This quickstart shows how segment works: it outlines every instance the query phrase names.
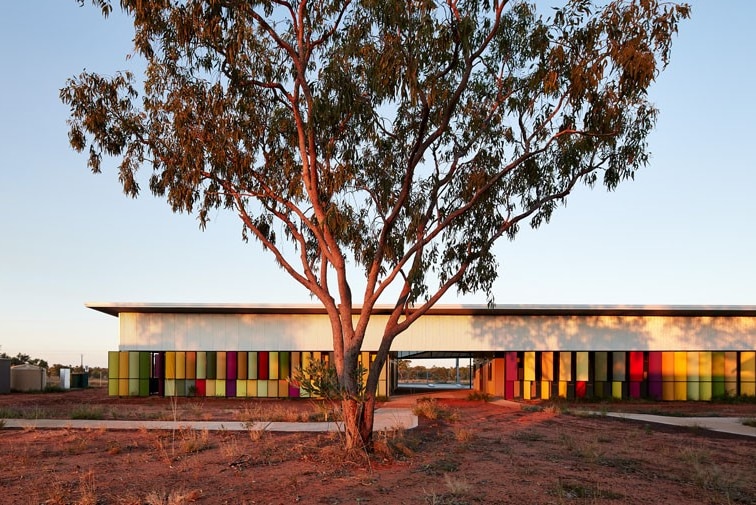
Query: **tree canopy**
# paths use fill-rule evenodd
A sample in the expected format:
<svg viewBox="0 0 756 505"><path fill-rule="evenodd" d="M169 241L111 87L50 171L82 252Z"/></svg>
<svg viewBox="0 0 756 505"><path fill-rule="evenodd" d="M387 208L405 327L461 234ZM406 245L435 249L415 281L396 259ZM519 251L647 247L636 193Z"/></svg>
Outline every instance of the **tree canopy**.
<svg viewBox="0 0 756 505"><path fill-rule="evenodd" d="M361 431L347 434L347 440L369 440L374 390L393 339L452 288L462 293L482 292L493 303L492 287L499 269L491 247L501 237L514 238L522 225L541 226L576 186L602 184L611 190L648 163L647 139L658 113L648 99L647 89L669 61L672 38L689 7L655 0L567 1L548 9L520 1L492 0L401 1L387 0L204 0L120 0L120 7L133 18L135 52L147 61L142 84L128 71L109 76L86 72L68 81L60 96L71 109L69 142L78 151L88 150L90 169L99 173L104 155L120 159L118 177L125 193L135 198L141 190L138 171L150 168L149 191L166 199L174 211L196 214L203 228L216 208L230 209L241 218L243 239L257 239L283 269L325 305L331 322L338 375L348 397L358 394L353 372L374 305L388 300L394 308L367 382L367 408L352 406ZM354 271L365 285L363 294L352 294ZM92 0L107 15L113 7L108 0Z"/></svg>

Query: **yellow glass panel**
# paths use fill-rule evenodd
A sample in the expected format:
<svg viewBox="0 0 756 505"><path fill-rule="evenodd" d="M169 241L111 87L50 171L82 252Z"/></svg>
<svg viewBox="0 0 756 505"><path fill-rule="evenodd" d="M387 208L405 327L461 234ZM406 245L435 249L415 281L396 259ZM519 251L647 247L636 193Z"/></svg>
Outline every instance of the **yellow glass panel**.
<svg viewBox="0 0 756 505"><path fill-rule="evenodd" d="M576 381L589 381L589 352L576 352Z"/></svg>
<svg viewBox="0 0 756 505"><path fill-rule="evenodd" d="M558 393L559 397L564 398L568 397L567 396L567 390L568 382L564 381L559 381L558 384Z"/></svg>
<svg viewBox="0 0 756 505"><path fill-rule="evenodd" d="M744 396L756 396L756 382L741 382L740 394Z"/></svg>
<svg viewBox="0 0 756 505"><path fill-rule="evenodd" d="M119 379L115 378L109 378L108 381L108 395L111 396L118 396L119 392Z"/></svg>
<svg viewBox="0 0 756 505"><path fill-rule="evenodd" d="M176 375L176 379L186 379L186 352L182 351L176 351L176 369L175 371Z"/></svg>
<svg viewBox="0 0 756 505"><path fill-rule="evenodd" d="M541 393L540 397L545 400L549 399L551 395L551 382L549 381L541 381Z"/></svg>
<svg viewBox="0 0 756 505"><path fill-rule="evenodd" d="M617 399L622 399L622 387L623 383L620 381L614 381L610 384L612 384L612 398Z"/></svg>
<svg viewBox="0 0 756 505"><path fill-rule="evenodd" d="M722 382L724 381L725 371L725 352L713 352L711 360L712 380Z"/></svg>
<svg viewBox="0 0 756 505"><path fill-rule="evenodd" d="M728 381L726 382L725 383L725 388L726 394L730 396L734 396L737 395L737 382L732 381Z"/></svg>
<svg viewBox="0 0 756 505"><path fill-rule="evenodd" d="M224 397L226 394L226 380L224 379L216 379L215 382L215 396L218 397Z"/></svg>
<svg viewBox="0 0 756 505"><path fill-rule="evenodd" d="M129 352L121 351L119 354L119 373L118 378L124 379L124 378L128 379L129 367ZM128 388L125 389L128 391Z"/></svg>
<svg viewBox="0 0 756 505"><path fill-rule="evenodd" d="M687 400L687 382L684 381L680 382L676 381L674 384L674 400L683 401Z"/></svg>
<svg viewBox="0 0 756 505"><path fill-rule="evenodd" d="M279 380L278 383L278 396L282 398L286 398L289 396L288 385L288 381L286 380Z"/></svg>
<svg viewBox="0 0 756 505"><path fill-rule="evenodd" d="M246 397L247 395L247 380L237 380L236 383L236 396L239 397Z"/></svg>
<svg viewBox="0 0 756 505"><path fill-rule="evenodd" d="M524 380L529 382L536 380L535 373L535 352L524 352ZM525 399L530 399L529 397Z"/></svg>
<svg viewBox="0 0 756 505"><path fill-rule="evenodd" d="M554 381L553 372L553 352L541 352L541 379L544 381Z"/></svg>
<svg viewBox="0 0 756 505"><path fill-rule="evenodd" d="M687 381L687 354L689 353L683 351L681 352L676 351L674 354L674 378L675 382L683 382ZM678 396L676 393L676 397Z"/></svg>
<svg viewBox="0 0 756 505"><path fill-rule="evenodd" d="M207 397L211 397L215 395L215 384L216 380L214 379L207 379L205 383L205 396Z"/></svg>
<svg viewBox="0 0 756 505"><path fill-rule="evenodd" d="M708 351L699 352L699 380L703 382L708 382L712 380L712 352Z"/></svg>
<svg viewBox="0 0 756 505"><path fill-rule="evenodd" d="M247 380L247 396L250 397L257 397L258 393L258 389L257 380Z"/></svg>
<svg viewBox="0 0 756 505"><path fill-rule="evenodd" d="M279 353L275 351L271 351L269 354L269 374L268 379L275 380L279 379ZM269 390L270 393L270 387Z"/></svg>
<svg viewBox="0 0 756 505"><path fill-rule="evenodd" d="M129 394L129 379L127 378L122 378L118 379L118 395L121 396L128 396Z"/></svg>
<svg viewBox="0 0 756 505"><path fill-rule="evenodd" d="M313 352L312 355L312 360L315 361L321 361L322 359L321 352Z"/></svg>
<svg viewBox="0 0 756 505"><path fill-rule="evenodd" d="M527 380L523 381L523 399L528 400L532 399L531 398L531 381Z"/></svg>
<svg viewBox="0 0 756 505"><path fill-rule="evenodd" d="M165 353L165 379L176 379L176 355L175 351L169 351ZM176 396L173 394L169 396ZM169 395L166 393L167 397Z"/></svg>
<svg viewBox="0 0 756 505"><path fill-rule="evenodd" d="M756 382L756 352L740 352L740 378L741 382ZM745 395L750 393L741 393Z"/></svg>

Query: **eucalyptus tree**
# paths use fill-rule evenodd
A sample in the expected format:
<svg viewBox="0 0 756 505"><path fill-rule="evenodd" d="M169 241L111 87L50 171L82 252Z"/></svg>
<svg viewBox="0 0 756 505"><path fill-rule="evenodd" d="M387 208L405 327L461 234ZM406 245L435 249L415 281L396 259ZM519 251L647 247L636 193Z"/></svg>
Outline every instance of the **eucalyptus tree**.
<svg viewBox="0 0 756 505"><path fill-rule="evenodd" d="M70 144L78 151L87 150L90 170L100 172L103 155L118 159L118 177L125 193L135 198L140 192L139 170L149 169L149 191L165 199L174 211L195 214L203 228L218 207L239 214L243 239L255 238L279 266L323 304L330 320L338 379L342 390L347 447L370 445L376 386L393 341L449 291L484 293L490 304L498 266L491 247L501 238L513 239L522 225L540 226L578 185L615 187L648 162L647 137L658 115L646 92L669 60L672 39L690 7L653 0L564 1L555 9L513 0L120 0L120 8L133 18L135 53L144 58L145 70L139 80L128 70L108 77L86 72L67 81L60 98L70 106ZM381 343L364 384L359 384L358 358L375 303L389 299L393 309L383 326ZM113 7L109 0L92 0L107 17ZM357 279L365 291L353 293Z"/></svg>

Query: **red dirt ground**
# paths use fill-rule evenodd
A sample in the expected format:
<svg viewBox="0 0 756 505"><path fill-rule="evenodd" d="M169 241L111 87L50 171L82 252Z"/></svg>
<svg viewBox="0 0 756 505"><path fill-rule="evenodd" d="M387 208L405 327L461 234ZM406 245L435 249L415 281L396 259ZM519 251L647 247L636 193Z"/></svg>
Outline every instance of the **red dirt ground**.
<svg viewBox="0 0 756 505"><path fill-rule="evenodd" d="M756 439L718 434L700 429L659 426L610 418L575 415L575 405L532 405L510 408L477 401L438 399L427 409L436 419L422 417L418 429L377 434L374 455L344 455L337 434L237 432L62 430L0 430L0 504L286 504L295 503L322 504L583 504L756 504ZM0 395L0 417L91 417L131 419L242 420L268 414L270 420L307 419L317 411L310 401L244 400L213 398L109 398L102 388L62 393ZM727 415L756 419L756 404L618 402L596 405L580 404L578 408L695 415ZM391 402L390 407L415 405L416 397Z"/></svg>

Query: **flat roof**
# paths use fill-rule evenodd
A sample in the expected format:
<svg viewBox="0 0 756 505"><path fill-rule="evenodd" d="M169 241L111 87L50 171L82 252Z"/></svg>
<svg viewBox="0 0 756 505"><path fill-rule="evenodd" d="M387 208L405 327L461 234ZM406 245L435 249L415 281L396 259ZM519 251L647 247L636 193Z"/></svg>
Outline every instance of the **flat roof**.
<svg viewBox="0 0 756 505"><path fill-rule="evenodd" d="M756 317L756 305L558 305L524 304L526 305L498 305L491 307L484 305L436 305L426 313L430 315L445 315L532 316L671 316L698 317ZM196 303L88 302L84 305L94 310L117 317L121 313L175 313L198 314L286 314L297 315L310 314L323 315L327 313L321 304L230 304ZM374 307L373 314L390 314L393 307L388 304ZM354 306L353 313L358 314L361 306Z"/></svg>

